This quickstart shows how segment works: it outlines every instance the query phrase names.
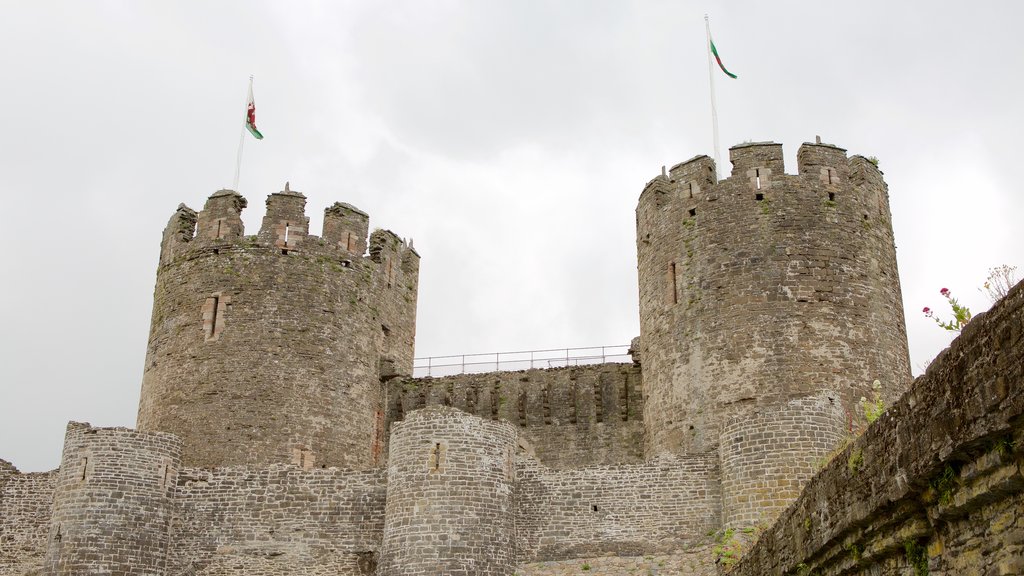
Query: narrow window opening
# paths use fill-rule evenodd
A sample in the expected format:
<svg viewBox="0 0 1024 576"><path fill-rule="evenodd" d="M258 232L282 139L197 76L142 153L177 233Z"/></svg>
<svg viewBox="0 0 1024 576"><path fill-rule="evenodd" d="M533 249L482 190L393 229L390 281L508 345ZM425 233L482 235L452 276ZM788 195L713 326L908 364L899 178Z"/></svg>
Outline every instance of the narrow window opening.
<svg viewBox="0 0 1024 576"><path fill-rule="evenodd" d="M281 251L282 255L286 255L288 254L288 250L286 249L282 249Z"/></svg>
<svg viewBox="0 0 1024 576"><path fill-rule="evenodd" d="M671 261L669 271L671 278L671 300L672 304L678 304L677 276L676 263Z"/></svg>
<svg viewBox="0 0 1024 576"><path fill-rule="evenodd" d="M223 220L218 218L217 223L217 227L216 238L218 239L222 238L222 226Z"/></svg>
<svg viewBox="0 0 1024 576"><path fill-rule="evenodd" d="M763 193L757 193L755 196L756 201L763 201L764 197Z"/></svg>
<svg viewBox="0 0 1024 576"><path fill-rule="evenodd" d="M346 245L346 249L349 251L353 251L355 247L355 238L354 233L348 232L347 236Z"/></svg>
<svg viewBox="0 0 1024 576"><path fill-rule="evenodd" d="M62 541L62 525L60 524L59 523L56 532L54 536L54 541L58 543Z"/></svg>
<svg viewBox="0 0 1024 576"><path fill-rule="evenodd" d="M689 181L688 186L688 197L692 199L693 197L693 183Z"/></svg>
<svg viewBox="0 0 1024 576"><path fill-rule="evenodd" d="M285 222L284 237L284 242L285 246L287 246L289 241L290 229L290 223Z"/></svg>
<svg viewBox="0 0 1024 576"><path fill-rule="evenodd" d="M221 296L216 294L207 298L202 309L202 324L205 340L215 340L223 329L223 318L220 312Z"/></svg>
<svg viewBox="0 0 1024 576"><path fill-rule="evenodd" d="M340 265L344 268L351 268L352 264L350 260L342 260Z"/></svg>
<svg viewBox="0 0 1024 576"><path fill-rule="evenodd" d="M392 261L389 257L385 260L386 272L387 286L390 287L392 286L394 277L394 269Z"/></svg>
<svg viewBox="0 0 1024 576"><path fill-rule="evenodd" d="M431 456L431 461L430 470L433 472L437 472L440 470L441 456L441 443L437 442L439 443L435 443Z"/></svg>
<svg viewBox="0 0 1024 576"><path fill-rule="evenodd" d="M828 167L827 172L828 184L833 184L833 169L829 168Z"/></svg>
<svg viewBox="0 0 1024 576"><path fill-rule="evenodd" d="M213 248L213 253L216 255L220 254L219 253L219 249L215 248L214 250Z"/></svg>
<svg viewBox="0 0 1024 576"><path fill-rule="evenodd" d="M163 473L161 483L161 487L165 487L168 485L170 477L170 468L169 464L165 464L163 468Z"/></svg>
<svg viewBox="0 0 1024 576"><path fill-rule="evenodd" d="M81 482L86 480L88 461L88 457L83 457L81 464L81 469L80 478Z"/></svg>
<svg viewBox="0 0 1024 576"><path fill-rule="evenodd" d="M755 175L756 187L757 189L761 189L761 180L760 176L759 169L755 169Z"/></svg>
<svg viewBox="0 0 1024 576"><path fill-rule="evenodd" d="M209 330L209 336L212 337L216 335L216 328L218 317L219 300L219 296L213 296L212 301L212 306Z"/></svg>
<svg viewBox="0 0 1024 576"><path fill-rule="evenodd" d="M598 506L596 505L591 505L591 509L593 512L597 512L598 510Z"/></svg>
<svg viewBox="0 0 1024 576"><path fill-rule="evenodd" d="M692 208L688 210L689 216L694 217L696 216L696 209L694 208Z"/></svg>
<svg viewBox="0 0 1024 576"><path fill-rule="evenodd" d="M829 191L828 196L829 201L834 201L835 199L835 193Z"/></svg>
<svg viewBox="0 0 1024 576"><path fill-rule="evenodd" d="M864 213L863 218L866 222L867 221L869 217L867 216L869 215L865 214Z"/></svg>

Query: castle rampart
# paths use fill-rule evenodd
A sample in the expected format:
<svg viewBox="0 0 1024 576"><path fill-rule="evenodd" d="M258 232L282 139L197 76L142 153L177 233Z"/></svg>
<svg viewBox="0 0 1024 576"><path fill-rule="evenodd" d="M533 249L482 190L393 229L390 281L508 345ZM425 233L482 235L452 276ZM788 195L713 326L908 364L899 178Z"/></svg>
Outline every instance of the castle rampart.
<svg viewBox="0 0 1024 576"><path fill-rule="evenodd" d="M20 576L40 566L46 549L52 503L57 476L57 472L22 473L9 463L0 459L0 576Z"/></svg>
<svg viewBox="0 0 1024 576"><path fill-rule="evenodd" d="M303 470L293 465L276 464L266 468L232 467L211 470L188 468L181 471L178 486L178 518L174 525L171 574L246 576L254 574L374 575L384 523L385 473L383 469L354 471L335 468Z"/></svg>
<svg viewBox="0 0 1024 576"><path fill-rule="evenodd" d="M237 464L262 465L292 462L304 468L338 466L365 468L381 463L384 428L384 396L381 379L411 372L419 258L413 249L391 232L377 231L370 236L369 254L363 255L368 218L356 209L338 204L326 209L327 240L309 234L304 195L287 189L269 196L262 226L257 236L244 236L240 215L247 201L231 190L214 193L198 215L183 205L173 216L164 235L138 421L139 429L171 432L183 438L185 464L208 467ZM194 238L187 229L194 222L198 228Z"/></svg>
<svg viewBox="0 0 1024 576"><path fill-rule="evenodd" d="M643 462L643 403L640 366L632 364L598 364L572 367L457 375L438 378L401 378L390 381L388 387L388 423L392 424L402 420L407 413L428 406L452 406L485 419L508 421L517 425L519 435L534 456L551 468L560 469L603 464Z"/></svg>
<svg viewBox="0 0 1024 576"><path fill-rule="evenodd" d="M74 575L98 573L162 576L166 573L175 488L180 461L181 442L171 434L139 432L122 428L95 428L90 425L72 422L68 425L62 459L56 483L44 567L47 575Z"/></svg>
<svg viewBox="0 0 1024 576"><path fill-rule="evenodd" d="M679 456L668 454L644 463L595 466L555 471L528 456L517 459L517 498L516 525L519 562L524 563L611 554L633 556L642 556L676 551L699 542L706 534L719 528L721 494L717 454Z"/></svg>

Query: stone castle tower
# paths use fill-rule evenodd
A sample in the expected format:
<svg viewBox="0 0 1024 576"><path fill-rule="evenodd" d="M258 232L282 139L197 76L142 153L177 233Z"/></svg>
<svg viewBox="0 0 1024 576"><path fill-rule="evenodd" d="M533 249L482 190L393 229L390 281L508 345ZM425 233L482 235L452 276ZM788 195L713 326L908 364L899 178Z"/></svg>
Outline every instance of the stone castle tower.
<svg viewBox="0 0 1024 576"><path fill-rule="evenodd" d="M322 574L397 576L431 574L550 576L546 563L584 558L672 554L706 545L708 534L726 528L750 530L776 518L862 417L860 403L878 379L888 402L902 393L910 380L908 354L886 186L875 164L831 145L805 143L798 152L797 174L785 174L780 144L750 143L731 148L732 175L718 181L713 160L703 155L679 164L643 187L636 212L641 336L633 345L634 362L412 378L419 254L389 230L369 233L367 214L340 202L325 210L322 236L310 235L304 195L288 189L270 196L259 233L245 236L240 215L247 201L233 190L218 190L199 213L180 205L163 233L137 430L69 423L60 469L32 478L0 465L0 511L0 538L27 538L25 564L50 574L125 573L158 576ZM689 561L692 576L714 573L713 562Z"/></svg>
<svg viewBox="0 0 1024 576"><path fill-rule="evenodd" d="M880 380L891 403L910 381L909 360L887 189L878 168L862 156L847 158L845 149L819 143L800 146L796 175L785 174L780 143L746 143L731 148L732 174L718 182L713 160L703 155L677 165L645 186L637 208L637 241L647 454L721 452L724 524L752 523L791 501L825 456L847 432L861 397L872 398L872 381Z"/></svg>
<svg viewBox="0 0 1024 576"><path fill-rule="evenodd" d="M384 431L382 377L412 373L419 256L394 233L378 230L368 237L368 215L349 205L337 203L325 210L322 238L309 235L303 194L286 190L269 196L263 224L256 236L244 236L240 214L247 201L234 191L222 190L212 195L198 214L182 205L172 217L163 236L138 419L138 430L170 432L182 439L185 466L264 465L293 461L301 466L367 468L381 463Z"/></svg>

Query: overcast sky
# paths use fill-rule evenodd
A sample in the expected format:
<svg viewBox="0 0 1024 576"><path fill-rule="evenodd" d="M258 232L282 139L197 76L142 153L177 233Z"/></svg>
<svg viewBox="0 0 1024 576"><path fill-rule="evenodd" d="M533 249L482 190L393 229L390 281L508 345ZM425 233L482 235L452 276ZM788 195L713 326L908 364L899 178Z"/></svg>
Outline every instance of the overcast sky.
<svg viewBox="0 0 1024 576"><path fill-rule="evenodd" d="M134 427L161 231L180 201L199 210L208 194L231 185L248 75L254 74L258 124L266 139L247 139L239 191L248 198L247 232L257 232L266 196L286 183L307 196L312 233L320 233L323 207L340 200L368 211L372 224L413 239L421 256L417 356L626 343L639 332L633 210L641 188L665 166L712 151L703 14L710 12L716 44L726 65L739 79L716 76L723 159L728 146L752 139L784 143L788 173L795 172L796 148L817 135L854 153L878 157L889 186L914 373L918 373L951 338L919 312L926 304L949 315L938 290L946 286L977 312L990 304L978 290L991 266L1024 265L1020 155L1024 84L1024 3L1012 2L869 2L505 1L269 2L0 1L0 172L6 245L0 253L0 456L27 472L57 467L67 420Z"/></svg>

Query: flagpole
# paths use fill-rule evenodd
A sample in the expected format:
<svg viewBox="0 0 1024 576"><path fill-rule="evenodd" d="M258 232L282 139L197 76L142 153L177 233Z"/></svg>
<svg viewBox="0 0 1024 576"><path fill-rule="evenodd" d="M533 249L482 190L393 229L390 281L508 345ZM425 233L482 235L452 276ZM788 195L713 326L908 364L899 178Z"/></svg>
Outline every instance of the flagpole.
<svg viewBox="0 0 1024 576"><path fill-rule="evenodd" d="M711 40L709 18L706 13L704 17L706 26L706 46L708 54L709 79L711 110L713 129L713 148L716 171L716 180L718 179L720 162L719 145L719 133L714 84L714 73L711 49Z"/></svg>
<svg viewBox="0 0 1024 576"><path fill-rule="evenodd" d="M234 192L238 192L240 173L240 168L243 156L244 138L246 129L245 124L245 119L243 119L243 123L241 128L236 161L236 169L234 177L233 188ZM253 76L250 75L249 90L248 94L252 94ZM248 95L246 104L248 106Z"/></svg>

